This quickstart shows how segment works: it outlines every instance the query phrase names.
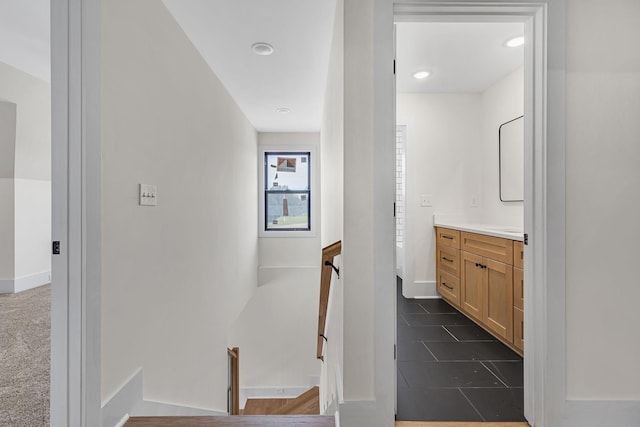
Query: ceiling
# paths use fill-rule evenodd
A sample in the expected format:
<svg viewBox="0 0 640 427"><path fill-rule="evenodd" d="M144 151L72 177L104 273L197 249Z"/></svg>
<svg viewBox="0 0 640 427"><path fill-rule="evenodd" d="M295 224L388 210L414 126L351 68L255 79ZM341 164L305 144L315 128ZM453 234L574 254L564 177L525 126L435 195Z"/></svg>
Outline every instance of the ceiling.
<svg viewBox="0 0 640 427"><path fill-rule="evenodd" d="M188 36L258 131L319 131L321 120L336 0L162 0ZM253 53L250 47L257 42L266 42L274 46L274 53L269 56L260 56ZM287 114L275 112L279 108L286 108L291 111Z"/></svg>
<svg viewBox="0 0 640 427"><path fill-rule="evenodd" d="M397 92L424 92L437 93L460 92L482 92L495 83L522 65L524 60L523 47L509 48L504 46L506 41L516 36L524 34L524 25L520 23L398 23L396 31L397 46L396 57ZM424 80L418 80L412 77L414 73L421 70L427 70L432 74Z"/></svg>
<svg viewBox="0 0 640 427"><path fill-rule="evenodd" d="M50 5L50 0L1 0L0 5L0 61L22 70L43 80L50 81L50 21L49 17Z"/></svg>
<svg viewBox="0 0 640 427"><path fill-rule="evenodd" d="M257 130L265 132L286 131L318 131L320 127L336 0L162 0L180 25ZM513 23L399 23L397 27L397 92L481 92L523 64L523 47L507 49L503 43L512 36L524 34L523 24ZM0 60L44 80L50 80L49 21L49 0L2 0L0 4ZM258 56L250 48L256 42L272 43L275 50L271 56ZM433 74L421 82L411 77L413 73L425 68ZM288 114L277 113L276 109L285 107L291 110Z"/></svg>

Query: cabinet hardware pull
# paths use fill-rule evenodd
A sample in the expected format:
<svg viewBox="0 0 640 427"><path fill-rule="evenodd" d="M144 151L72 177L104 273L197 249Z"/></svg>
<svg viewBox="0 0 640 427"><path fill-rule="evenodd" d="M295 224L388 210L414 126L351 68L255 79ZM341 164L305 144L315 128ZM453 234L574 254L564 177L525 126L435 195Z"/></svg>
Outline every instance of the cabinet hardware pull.
<svg viewBox="0 0 640 427"><path fill-rule="evenodd" d="M482 266L478 263L475 263L476 268L477 267L481 267Z"/></svg>
<svg viewBox="0 0 640 427"><path fill-rule="evenodd" d="M446 284L446 282L442 282L443 287L444 286L450 290L454 290L454 288Z"/></svg>
<svg viewBox="0 0 640 427"><path fill-rule="evenodd" d="M442 235L441 237L445 239L453 240L454 238L454 237L446 235Z"/></svg>
<svg viewBox="0 0 640 427"><path fill-rule="evenodd" d="M454 262L453 260L445 257L442 257L443 260L451 263Z"/></svg>

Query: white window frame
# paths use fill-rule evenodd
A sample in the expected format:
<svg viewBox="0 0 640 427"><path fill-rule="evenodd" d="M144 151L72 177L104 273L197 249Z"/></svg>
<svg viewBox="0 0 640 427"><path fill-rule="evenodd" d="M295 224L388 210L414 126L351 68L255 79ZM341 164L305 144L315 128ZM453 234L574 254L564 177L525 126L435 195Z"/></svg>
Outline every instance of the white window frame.
<svg viewBox="0 0 640 427"><path fill-rule="evenodd" d="M315 237L317 234L317 228L319 211L318 207L319 189L317 183L317 177L320 165L316 145L266 145L264 146L259 146L258 163L259 178L258 179L258 196L259 200L258 223L258 235L260 238L267 237L274 237L278 238L287 237L295 238L306 237ZM297 153L309 153L310 181L310 190L309 194L310 204L309 212L310 216L310 230L265 230L265 177L264 162L265 154L270 152Z"/></svg>

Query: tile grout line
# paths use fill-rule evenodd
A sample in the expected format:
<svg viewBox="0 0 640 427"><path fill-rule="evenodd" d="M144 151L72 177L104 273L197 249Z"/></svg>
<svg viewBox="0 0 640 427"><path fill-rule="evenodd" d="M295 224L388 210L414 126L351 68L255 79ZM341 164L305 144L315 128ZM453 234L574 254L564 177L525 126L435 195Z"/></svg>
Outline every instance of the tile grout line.
<svg viewBox="0 0 640 427"><path fill-rule="evenodd" d="M449 333L457 342L460 342L460 340L452 333L447 329L445 325L441 325L443 329Z"/></svg>
<svg viewBox="0 0 640 427"><path fill-rule="evenodd" d="M495 377L507 388L510 388L506 383L493 372L490 368L485 365L483 361L480 361L481 364Z"/></svg>
<svg viewBox="0 0 640 427"><path fill-rule="evenodd" d="M421 342L425 348L429 351L430 354L434 357L435 361L439 361L439 360L435 355L429 348L424 341L421 341Z"/></svg>
<svg viewBox="0 0 640 427"><path fill-rule="evenodd" d="M486 422L486 420L482 415L480 412L466 395L461 388L458 388L459 391L463 396L476 412L479 415L483 422Z"/></svg>

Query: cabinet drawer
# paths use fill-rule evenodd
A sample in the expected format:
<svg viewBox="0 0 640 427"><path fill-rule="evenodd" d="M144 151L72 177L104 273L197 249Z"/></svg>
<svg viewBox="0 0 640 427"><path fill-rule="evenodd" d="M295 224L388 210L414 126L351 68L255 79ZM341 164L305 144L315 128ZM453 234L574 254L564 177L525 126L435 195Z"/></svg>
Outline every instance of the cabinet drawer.
<svg viewBox="0 0 640 427"><path fill-rule="evenodd" d="M437 227L436 230L436 243L440 245L446 246L457 249L460 249L460 231L445 228Z"/></svg>
<svg viewBox="0 0 640 427"><path fill-rule="evenodd" d="M452 275L443 271L439 271L438 275L438 279L437 288L441 295L455 305L459 307L460 290L459 279Z"/></svg>
<svg viewBox="0 0 640 427"><path fill-rule="evenodd" d="M457 277L460 277L460 251L446 246L438 245L436 250L437 252L437 256L438 268L442 271L447 272Z"/></svg>
<svg viewBox="0 0 640 427"><path fill-rule="evenodd" d="M518 268L513 268L513 305L518 308L522 310L524 309L524 273L522 269Z"/></svg>
<svg viewBox="0 0 640 427"><path fill-rule="evenodd" d="M524 314L522 310L514 307L513 317L514 325L514 338L513 342L514 346L522 352L524 351Z"/></svg>
<svg viewBox="0 0 640 427"><path fill-rule="evenodd" d="M476 254L498 261L511 265L513 262L513 242L512 240L466 232L461 232L460 239L462 250Z"/></svg>
<svg viewBox="0 0 640 427"><path fill-rule="evenodd" d="M519 241L514 241L513 244L513 266L522 269L524 268L524 247L523 242Z"/></svg>

